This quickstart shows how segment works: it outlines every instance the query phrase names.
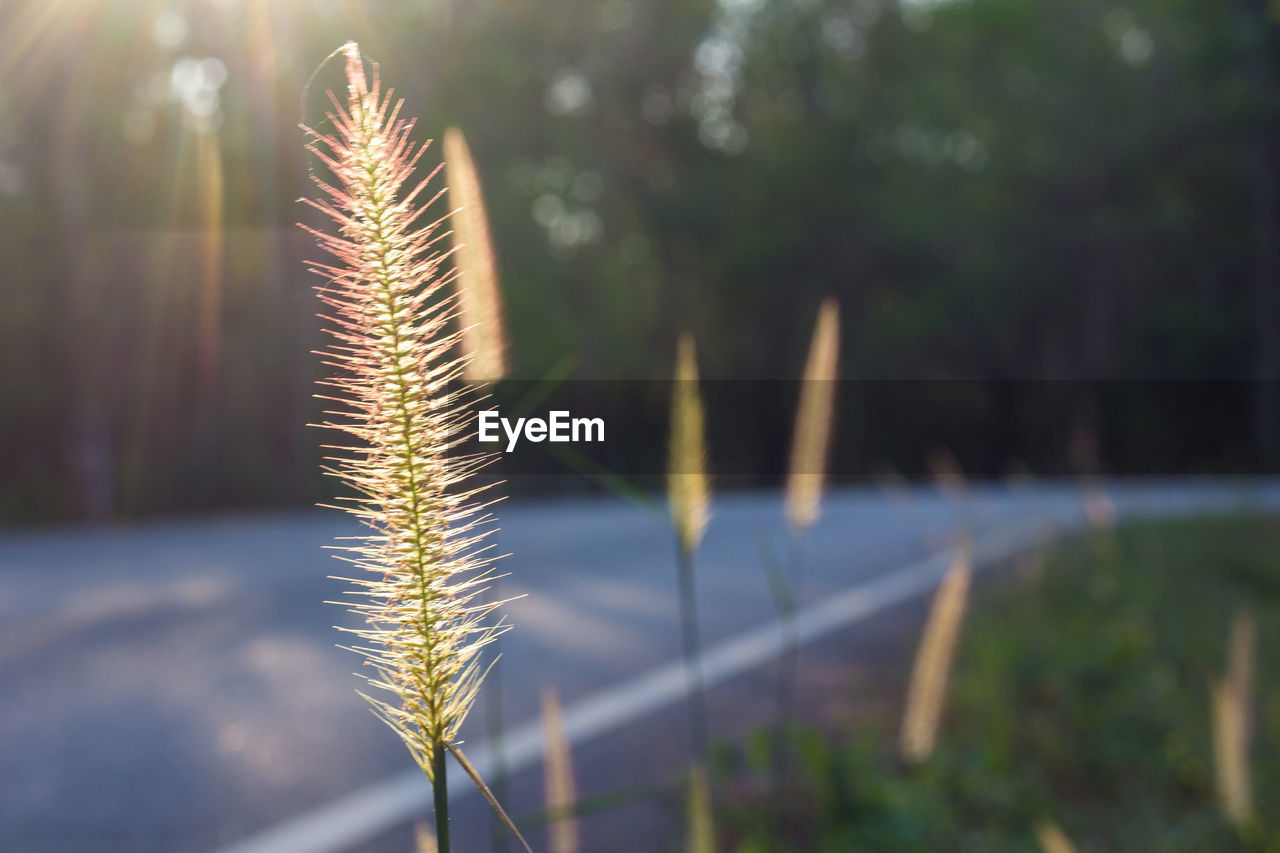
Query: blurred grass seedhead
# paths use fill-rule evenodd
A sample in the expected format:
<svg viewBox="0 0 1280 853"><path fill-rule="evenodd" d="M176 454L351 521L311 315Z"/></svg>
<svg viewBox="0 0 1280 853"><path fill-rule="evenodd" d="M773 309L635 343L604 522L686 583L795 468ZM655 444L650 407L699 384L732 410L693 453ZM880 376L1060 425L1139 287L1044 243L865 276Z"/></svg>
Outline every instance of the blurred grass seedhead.
<svg viewBox="0 0 1280 853"><path fill-rule="evenodd" d="M838 372L839 340L839 310L834 298L826 298L820 307L804 372L796 418L785 497L785 514L793 535L809 528L819 518L821 498L826 478L827 460L833 428L835 388Z"/></svg>
<svg viewBox="0 0 1280 853"><path fill-rule="evenodd" d="M465 138L458 128L448 128L443 139L450 204L454 209L451 220L453 230L454 260L458 273L457 294L463 349L467 356L463 375L468 381L493 382L505 376L508 370L505 335L496 259L484 203L480 180Z"/></svg>
<svg viewBox="0 0 1280 853"><path fill-rule="evenodd" d="M910 680L900 738L901 755L908 763L917 764L928 759L935 747L954 655L966 608L972 573L971 559L966 550L955 558L935 596L916 657Z"/></svg>
<svg viewBox="0 0 1280 853"><path fill-rule="evenodd" d="M1241 830L1253 819L1254 811L1249 765L1255 665L1256 625L1252 611L1240 610L1234 617L1230 633L1228 671L1225 677L1211 685L1211 705L1217 790L1222 812L1232 824Z"/></svg>
<svg viewBox="0 0 1280 853"><path fill-rule="evenodd" d="M1036 836L1043 853L1076 853L1076 848L1062 829L1055 823L1051 821L1044 821L1036 826Z"/></svg>
<svg viewBox="0 0 1280 853"><path fill-rule="evenodd" d="M671 441L669 451L668 491L671 517L677 533L679 546L683 552L691 553L697 549L708 521L710 498L707 451L705 443L705 414L698 386L698 375L695 344L692 336L683 333L678 340L671 415Z"/></svg>

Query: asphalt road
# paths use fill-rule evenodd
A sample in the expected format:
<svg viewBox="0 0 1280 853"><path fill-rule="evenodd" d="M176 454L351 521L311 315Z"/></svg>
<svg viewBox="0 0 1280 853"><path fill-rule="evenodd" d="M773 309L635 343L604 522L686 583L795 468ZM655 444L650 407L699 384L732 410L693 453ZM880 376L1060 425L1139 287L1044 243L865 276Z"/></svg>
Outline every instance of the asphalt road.
<svg viewBox="0 0 1280 853"><path fill-rule="evenodd" d="M345 569L322 549L335 538L357 532L338 512L317 512L152 523L125 528L8 534L0 542L0 851L178 851L215 849L405 770L409 758L355 692L357 659L336 647L334 624L352 624L342 609L321 603L340 597L344 584L325 577ZM500 508L500 548L509 553L502 594L522 597L505 608L514 630L504 637L500 683L506 720L514 725L536 717L540 688L554 685L567 704L674 659L680 654L671 535L661 518L626 503L596 500L511 503ZM852 489L831 494L805 546L805 596L809 601L890 572L953 540L962 529L980 533L1021 519L1042 518L1069 529L1084 523L1080 486L1027 484L948 491ZM705 638L708 645L770 621L775 612L761 564L762 541L780 549L784 540L778 495L761 493L719 497L696 570ZM1280 482L1108 483L1116 513L1171 514L1246 508L1280 509ZM478 706L468 725L472 742L484 741L486 709Z"/></svg>

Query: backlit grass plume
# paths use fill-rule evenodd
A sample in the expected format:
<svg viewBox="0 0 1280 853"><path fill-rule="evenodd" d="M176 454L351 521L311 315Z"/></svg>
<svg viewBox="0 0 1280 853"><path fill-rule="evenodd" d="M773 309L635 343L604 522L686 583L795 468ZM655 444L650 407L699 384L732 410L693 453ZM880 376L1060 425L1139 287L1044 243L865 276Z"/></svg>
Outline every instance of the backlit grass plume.
<svg viewBox="0 0 1280 853"><path fill-rule="evenodd" d="M1242 828L1253 818L1253 800L1248 756L1251 738L1251 714L1256 648L1256 626L1251 612L1241 611L1234 617L1230 639L1228 670L1226 677L1212 685L1212 717L1217 789L1222 812L1237 828Z"/></svg>
<svg viewBox="0 0 1280 853"><path fill-rule="evenodd" d="M451 222L455 252L453 260L458 273L458 302L463 350L470 356L464 367L464 377L470 381L489 382L502 378L507 373L506 350L497 265L484 204L480 181L464 136L458 128L448 128L443 139L450 204L454 211Z"/></svg>
<svg viewBox="0 0 1280 853"><path fill-rule="evenodd" d="M502 630L487 619L497 604L477 600L492 572L483 548L489 517L481 511L475 491L459 487L486 459L450 453L460 439L466 400L448 388L464 365L451 351L458 339L447 331L450 301L442 292L450 278L439 271L443 256L435 247L439 223L422 224L431 176L413 182L416 166L427 146L411 142L412 121L399 118L401 104L382 91L375 69L371 86L356 44L344 46L348 89L345 103L331 95L330 134L307 129L310 150L329 170L330 178L314 178L320 193L306 202L336 223L336 234L307 228L335 261L310 265L326 280L317 288L327 309L332 341L322 355L337 374L326 382L339 408L323 426L346 434L352 440L326 468L356 493L347 509L370 529L345 557L366 575L350 581L361 600L350 608L366 620L352 649L365 657L369 682L383 698L367 697L378 715L394 729L434 785L438 849L449 852L445 752L452 753L496 808L501 811L455 742L483 676L480 653Z"/></svg>
<svg viewBox="0 0 1280 853"><path fill-rule="evenodd" d="M934 750L956 646L964 616L972 573L971 559L967 551L962 551L954 560L935 595L916 656L909 686L900 738L901 755L908 763L917 764L927 759Z"/></svg>
<svg viewBox="0 0 1280 853"><path fill-rule="evenodd" d="M804 372L792 443L789 471L785 494L785 512L788 523L793 533L807 529L818 519L825 480L832 429L839 348L839 309L834 299L828 297L820 307Z"/></svg>

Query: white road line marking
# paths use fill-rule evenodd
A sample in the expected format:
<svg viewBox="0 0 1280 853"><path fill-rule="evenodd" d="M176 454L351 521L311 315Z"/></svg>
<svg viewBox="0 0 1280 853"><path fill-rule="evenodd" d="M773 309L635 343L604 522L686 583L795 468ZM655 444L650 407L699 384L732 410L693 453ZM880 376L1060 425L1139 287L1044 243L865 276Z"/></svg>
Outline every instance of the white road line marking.
<svg viewBox="0 0 1280 853"><path fill-rule="evenodd" d="M414 768L290 819L223 849L219 853L340 853L428 810L432 793L423 773ZM929 590L942 578L956 551L941 551L839 593L832 594L796 613L796 627L802 642L811 641L874 615ZM683 662L672 661L630 681L583 698L564 709L565 732L571 744L578 744L612 731L683 698L689 689ZM741 674L777 656L787 646L789 634L783 622L774 622L723 641L703 651L702 661L704 681L709 687ZM1056 529L1046 517L1021 520L983 535L972 543L974 562L980 568L1051 540ZM511 729L506 736L506 767L512 774L542 760L541 724L535 720ZM468 755L482 775L490 775L494 760L490 750L481 742ZM450 787L451 800L474 793L473 786L460 784ZM1082 518L1058 519L1060 529L1080 524Z"/></svg>

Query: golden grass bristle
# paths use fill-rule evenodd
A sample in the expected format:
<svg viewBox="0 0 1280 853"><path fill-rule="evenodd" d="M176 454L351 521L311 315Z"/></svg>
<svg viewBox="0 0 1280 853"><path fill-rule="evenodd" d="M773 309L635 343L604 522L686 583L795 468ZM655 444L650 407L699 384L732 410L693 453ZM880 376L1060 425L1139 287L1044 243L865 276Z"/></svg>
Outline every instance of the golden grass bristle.
<svg viewBox="0 0 1280 853"><path fill-rule="evenodd" d="M1038 824L1036 828L1037 839L1044 853L1075 853L1076 849L1074 845L1062 829L1052 821L1046 820Z"/></svg>
<svg viewBox="0 0 1280 853"><path fill-rule="evenodd" d="M1250 821L1254 814L1249 762L1251 734L1251 713L1255 672L1256 638L1256 625L1251 611L1243 610L1235 614L1230 635L1228 673L1226 677L1211 686L1211 703L1217 790L1221 809L1228 820L1239 828Z"/></svg>
<svg viewBox="0 0 1280 853"><path fill-rule="evenodd" d="M433 759L453 741L474 700L484 672L479 654L503 630L487 618L499 604L479 598L493 574L485 543L492 521L466 480L490 458L456 453L471 399L449 388L462 369L457 353L457 335L448 331L450 303L444 292L451 278L442 272L439 224L421 216L431 205L431 175L420 181L414 173L426 146L412 143L413 121L400 118L401 104L383 91L376 71L367 79L358 46L349 42L344 48L348 88L345 100L331 95L330 133L307 129L310 150L330 174L313 178L318 193L306 202L336 223L332 233L306 228L333 260L309 265L324 279L317 289L326 309L330 345L321 353L333 376L324 383L331 410L322 427L345 435L346 446L329 447L326 470L356 493L346 507L367 529L342 555L362 576L348 579L356 600L345 604L365 621L364 628L347 629L356 639L351 649L364 658L369 684L385 698L366 696L378 716L394 729L424 772L434 779Z"/></svg>
<svg viewBox="0 0 1280 853"><path fill-rule="evenodd" d="M699 764L691 768L687 807L687 816L686 853L714 853L716 848L714 822L709 783L706 769Z"/></svg>
<svg viewBox="0 0 1280 853"><path fill-rule="evenodd" d="M709 517L710 493L703 404L699 390L695 343L691 335L682 334L678 340L675 379L673 384L667 485L671 516L682 551L691 555L700 542Z"/></svg>
<svg viewBox="0 0 1280 853"><path fill-rule="evenodd" d="M792 532L805 530L818 520L826 477L833 424L839 352L839 309L834 299L829 297L820 306L804 371L793 436L788 476L785 491L785 514Z"/></svg>
<svg viewBox="0 0 1280 853"><path fill-rule="evenodd" d="M580 848L580 832L578 820L573 813L577 798L570 746L565 731L562 708L556 691L549 688L542 691L541 704L544 744L544 781L550 850L554 853L576 853Z"/></svg>
<svg viewBox="0 0 1280 853"><path fill-rule="evenodd" d="M508 370L502 302L497 266L480 180L464 136L458 128L448 128L443 139L450 204L454 210L451 220L454 250L453 258L458 273L456 281L463 350L469 357L462 373L467 381L490 382L503 378Z"/></svg>
<svg viewBox="0 0 1280 853"><path fill-rule="evenodd" d="M916 656L909 686L900 738L900 749L903 759L913 764L926 760L935 748L940 719L945 702L949 678L956 647L965 612L972 573L971 558L967 550L963 548L953 561L934 598Z"/></svg>

